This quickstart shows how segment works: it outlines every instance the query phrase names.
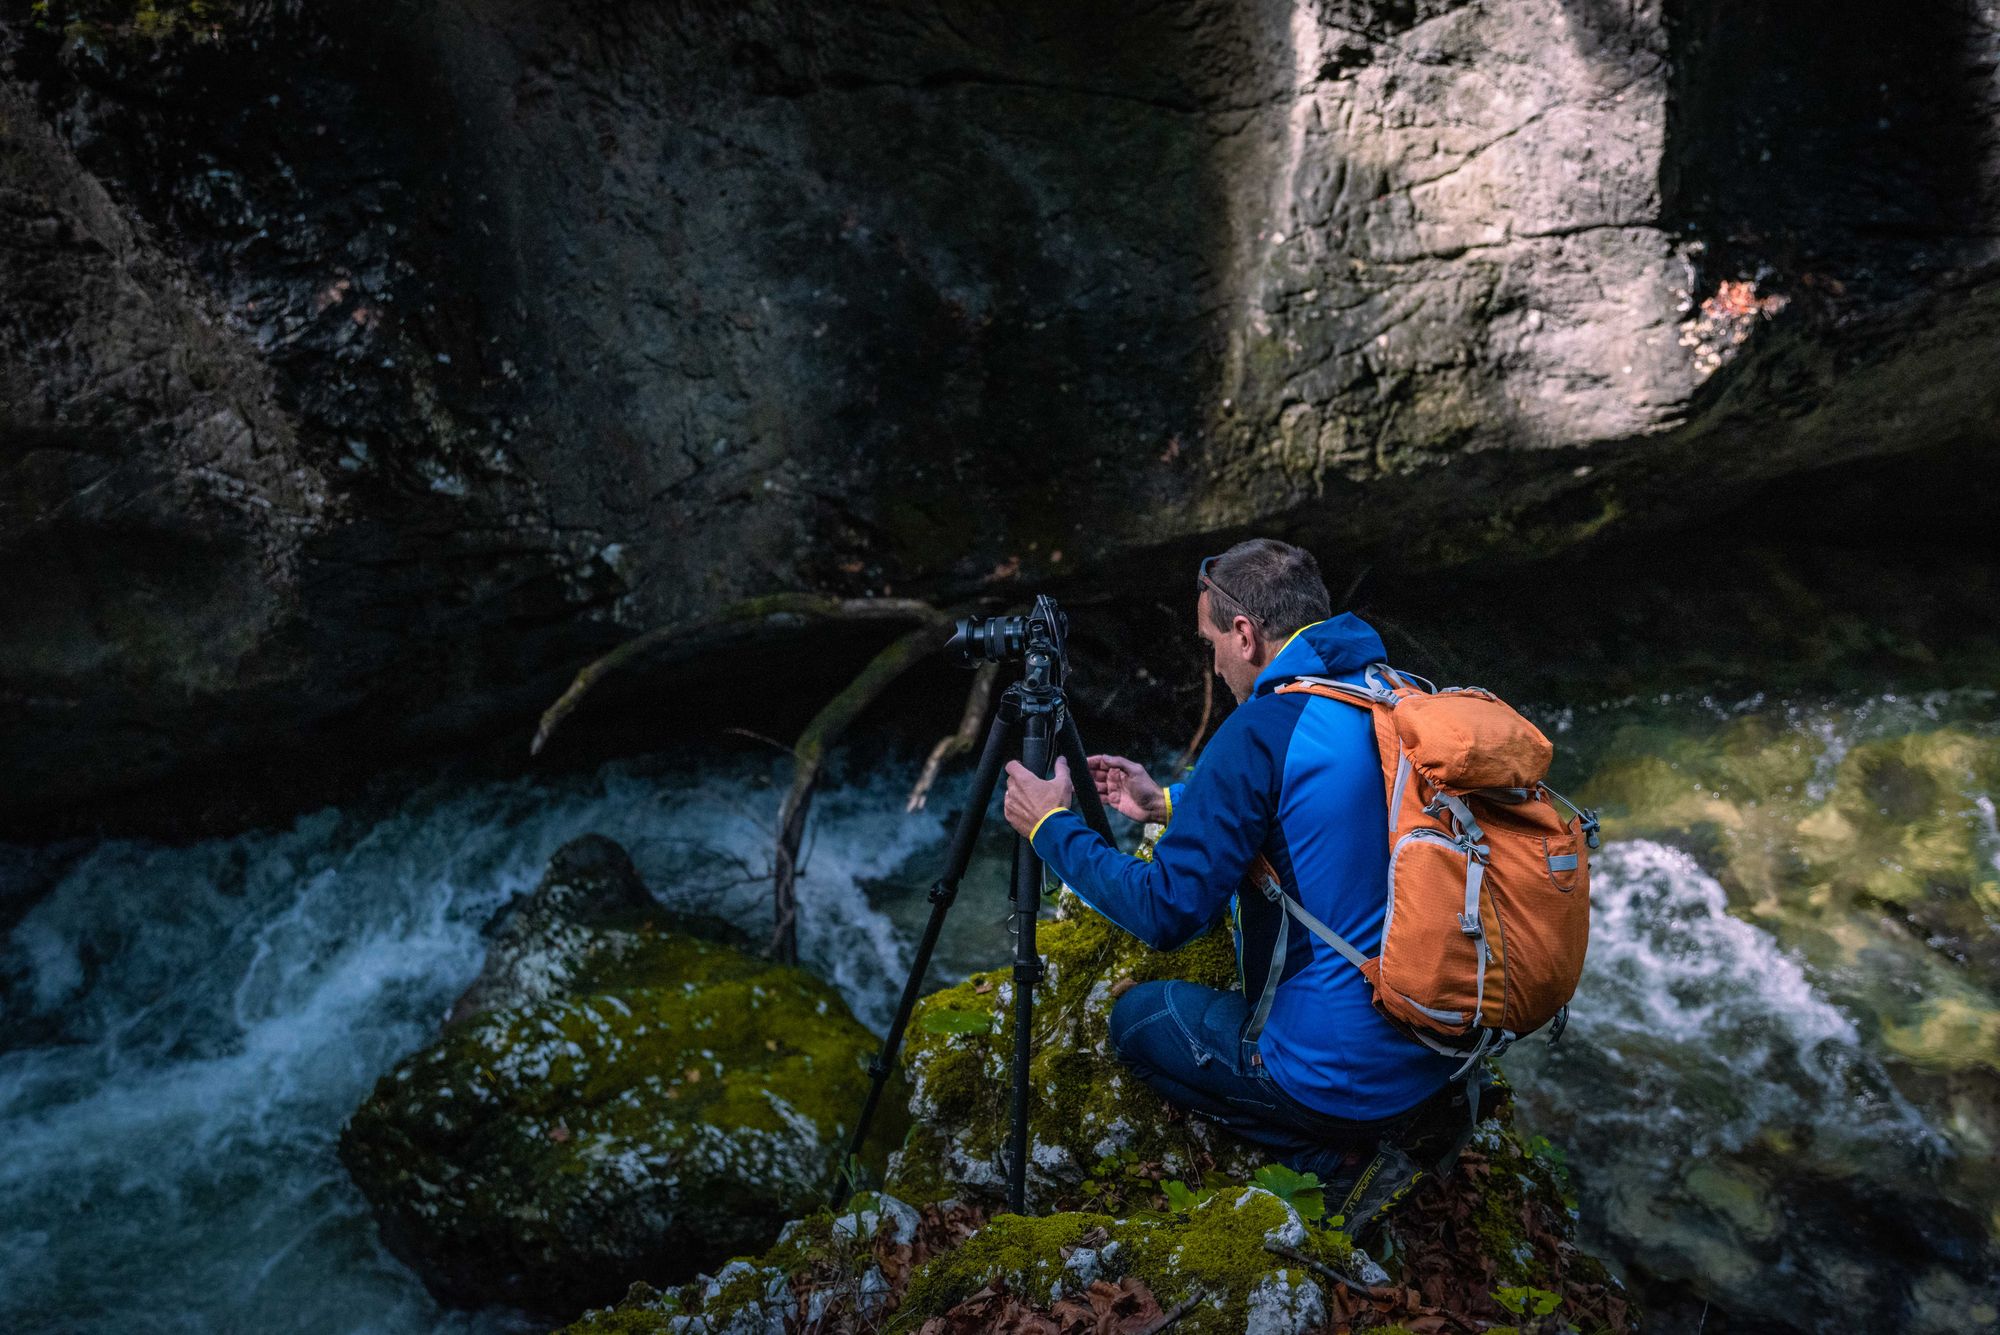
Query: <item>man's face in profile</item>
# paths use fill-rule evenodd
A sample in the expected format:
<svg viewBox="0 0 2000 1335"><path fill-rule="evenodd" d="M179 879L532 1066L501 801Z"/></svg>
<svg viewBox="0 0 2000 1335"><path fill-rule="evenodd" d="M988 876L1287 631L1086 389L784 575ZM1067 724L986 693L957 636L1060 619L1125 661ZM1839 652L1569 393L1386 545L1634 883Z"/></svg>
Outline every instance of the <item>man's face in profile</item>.
<svg viewBox="0 0 2000 1335"><path fill-rule="evenodd" d="M1252 622L1242 614L1233 615L1229 629L1216 628L1211 613L1212 592L1205 589L1199 595L1196 613L1199 633L1210 647L1213 669L1229 688L1238 704L1247 699L1262 664L1263 639ZM1234 611L1224 603L1224 613Z"/></svg>

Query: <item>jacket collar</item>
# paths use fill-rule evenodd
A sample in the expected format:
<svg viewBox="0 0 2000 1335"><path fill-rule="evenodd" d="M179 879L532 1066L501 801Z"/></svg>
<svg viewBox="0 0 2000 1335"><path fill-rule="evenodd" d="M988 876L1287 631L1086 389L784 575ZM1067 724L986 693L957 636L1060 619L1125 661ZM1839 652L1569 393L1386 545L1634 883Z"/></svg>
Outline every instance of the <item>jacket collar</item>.
<svg viewBox="0 0 2000 1335"><path fill-rule="evenodd" d="M1344 613L1296 630L1254 681L1252 697L1267 694L1286 682L1302 676L1335 676L1356 671L1386 658L1384 643L1373 627L1352 613Z"/></svg>

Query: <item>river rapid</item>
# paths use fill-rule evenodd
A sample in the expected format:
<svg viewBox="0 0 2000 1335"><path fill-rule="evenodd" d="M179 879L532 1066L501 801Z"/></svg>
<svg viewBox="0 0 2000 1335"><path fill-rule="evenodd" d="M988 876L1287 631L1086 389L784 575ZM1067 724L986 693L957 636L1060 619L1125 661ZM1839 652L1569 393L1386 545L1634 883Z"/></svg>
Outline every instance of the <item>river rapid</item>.
<svg viewBox="0 0 2000 1335"><path fill-rule="evenodd" d="M2000 1188L1992 1166L2000 1075L2000 836L1993 830L2000 710L1987 692L1836 702L1629 701L1545 720L1585 798L1605 803L1610 838L1594 864L1591 961L1569 1033L1556 1048L1528 1041L1506 1059L1527 1124L1566 1149L1587 1240L1642 1275L1772 1327L1843 1330L1870 1316L1922 1331L1992 1324ZM67 851L53 887L0 944L0 1329L30 1331L494 1332L528 1328L510 1312L445 1312L378 1243L366 1208L333 1154L340 1125L383 1071L426 1039L482 960L481 926L573 836L596 831L624 843L663 904L708 910L766 931L770 832L785 777L778 763L756 756L710 762L629 761L554 781L434 785L391 805L309 814L288 828L173 848L120 840ZM902 811L915 764L855 764L817 798L802 885L802 952L873 1028L886 1022L965 781L947 776L923 813ZM935 981L1004 960L1005 841L996 813L952 919Z"/></svg>

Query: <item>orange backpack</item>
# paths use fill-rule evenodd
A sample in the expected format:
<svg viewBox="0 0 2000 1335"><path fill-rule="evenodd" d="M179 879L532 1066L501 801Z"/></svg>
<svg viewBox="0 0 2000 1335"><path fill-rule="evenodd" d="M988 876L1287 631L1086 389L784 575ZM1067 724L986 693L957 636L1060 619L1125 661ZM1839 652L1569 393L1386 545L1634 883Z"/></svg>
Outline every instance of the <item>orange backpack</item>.
<svg viewBox="0 0 2000 1335"><path fill-rule="evenodd" d="M1263 892L1365 974L1378 1009L1429 1047L1473 1062L1554 1020L1558 1036L1582 972L1588 936L1588 849L1599 846L1597 815L1570 803L1543 783L1554 749L1540 730L1491 693L1479 688L1437 688L1380 663L1368 669L1363 685L1305 676L1277 688L1280 693L1307 693L1371 710L1384 773L1390 852L1381 953L1369 959L1281 890L1267 863L1257 870ZM1568 807L1578 819L1565 820L1554 803Z"/></svg>

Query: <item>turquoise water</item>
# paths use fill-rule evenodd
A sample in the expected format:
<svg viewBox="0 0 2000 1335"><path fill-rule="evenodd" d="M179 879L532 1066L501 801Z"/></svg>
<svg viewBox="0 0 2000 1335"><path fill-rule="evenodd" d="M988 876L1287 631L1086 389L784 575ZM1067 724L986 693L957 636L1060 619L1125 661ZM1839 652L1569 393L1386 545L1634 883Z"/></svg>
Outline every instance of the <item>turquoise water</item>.
<svg viewBox="0 0 2000 1335"><path fill-rule="evenodd" d="M526 1328L511 1312L446 1313L379 1244L365 1206L333 1157L340 1124L379 1074L426 1039L481 961L480 927L509 897L533 887L554 848L585 831L620 840L664 903L717 911L760 933L769 927L766 873L783 774L761 758L699 767L625 763L561 782L433 786L390 808L313 813L288 828L172 849L119 840L86 849L0 945L0 1145L0 1329L39 1331L495 1332ZM1597 1248L1747 1312L1811 1329L1878 1314L1907 1330L1966 1328L1992 1301L1993 1158L1977 1016L1992 1013L1993 980L1976 949L1961 960L1912 932L1972 931L1987 919L1941 900L1891 916L1829 872L1861 856L1810 818L1843 800L1841 783L1872 739L1947 729L1994 734L1992 698L1960 694L1926 711L1886 697L1845 705L1636 701L1550 723L1587 785L1642 798L1596 861L1591 960L1570 1033L1554 1051L1531 1039L1507 1059L1528 1123L1568 1146L1585 1234ZM885 1022L965 778L947 778L924 813L902 811L914 763L836 777L816 802L802 894L803 952L872 1026ZM1005 839L994 818L938 958L940 980L1005 960ZM1925 1055L1921 1008L1953 986L1974 1019L1968 1042ZM1789 794L1770 758L1794 750L1807 778ZM1959 796L1974 825L1993 798L1974 778ZM1974 828L1969 857L2000 855ZM1690 817L1678 788L1708 795Z"/></svg>

